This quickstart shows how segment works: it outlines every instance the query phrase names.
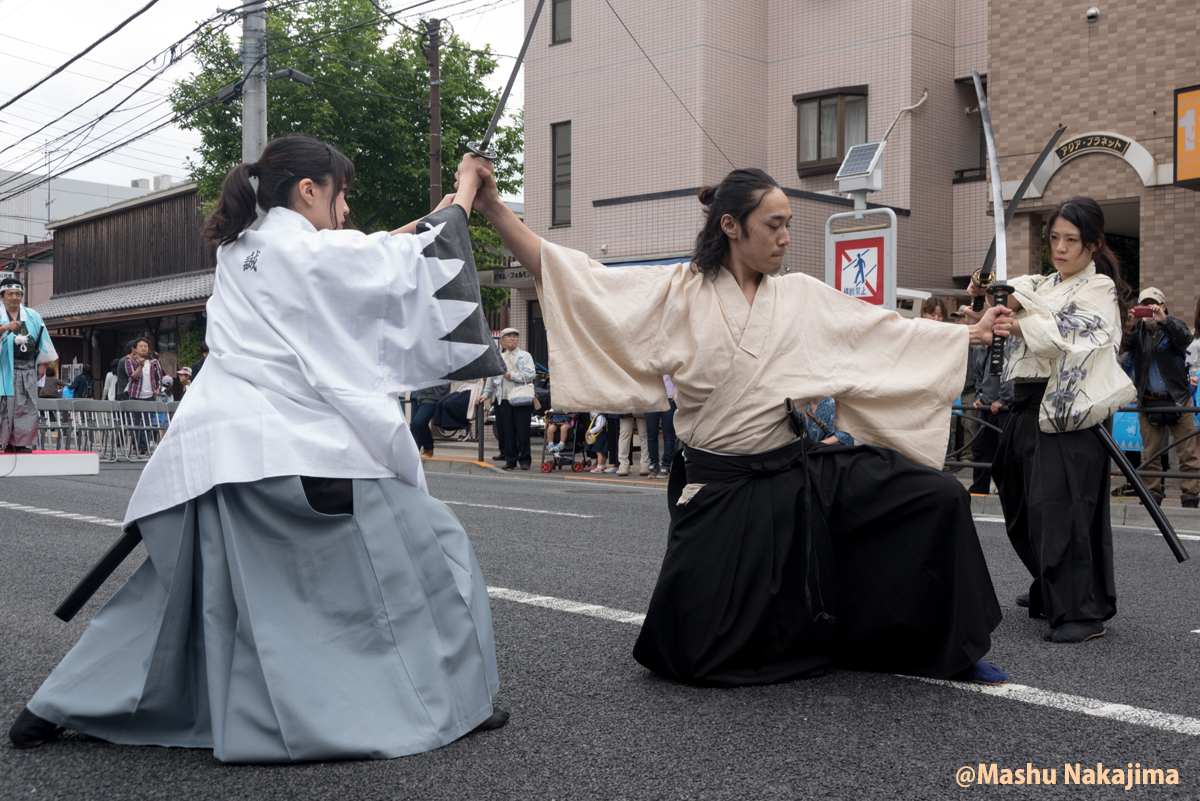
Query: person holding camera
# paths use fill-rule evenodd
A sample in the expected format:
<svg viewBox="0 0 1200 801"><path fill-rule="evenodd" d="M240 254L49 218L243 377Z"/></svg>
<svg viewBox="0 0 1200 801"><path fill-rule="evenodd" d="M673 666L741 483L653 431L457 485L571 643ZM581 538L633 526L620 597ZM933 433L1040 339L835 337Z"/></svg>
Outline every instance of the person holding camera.
<svg viewBox="0 0 1200 801"><path fill-rule="evenodd" d="M1142 407L1192 406L1192 395L1186 360L1187 350L1192 342L1192 334L1182 320L1169 315L1164 292L1151 286L1140 293L1140 301L1134 312L1137 319L1132 332L1132 378L1138 394L1138 405ZM1171 442L1178 440L1195 431L1192 413L1143 411L1139 415L1144 454L1152 455L1163 447L1169 432ZM1190 439L1176 446L1181 472L1200 474L1200 460ZM1200 475L1195 478L1181 479L1182 506L1195 509L1200 503ZM1146 476L1146 485L1160 506L1165 494L1163 481L1161 477Z"/></svg>

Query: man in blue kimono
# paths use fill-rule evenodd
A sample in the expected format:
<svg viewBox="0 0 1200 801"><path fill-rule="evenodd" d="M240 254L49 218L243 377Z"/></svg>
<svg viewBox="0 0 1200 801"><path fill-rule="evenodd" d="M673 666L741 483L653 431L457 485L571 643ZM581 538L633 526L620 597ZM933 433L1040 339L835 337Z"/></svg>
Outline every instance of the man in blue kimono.
<svg viewBox="0 0 1200 801"><path fill-rule="evenodd" d="M0 281L0 392L0 447L6 452L31 452L36 442L38 413L36 404L39 373L45 370L42 366L57 359L57 353L39 314L23 305L24 290L20 283L14 277Z"/></svg>

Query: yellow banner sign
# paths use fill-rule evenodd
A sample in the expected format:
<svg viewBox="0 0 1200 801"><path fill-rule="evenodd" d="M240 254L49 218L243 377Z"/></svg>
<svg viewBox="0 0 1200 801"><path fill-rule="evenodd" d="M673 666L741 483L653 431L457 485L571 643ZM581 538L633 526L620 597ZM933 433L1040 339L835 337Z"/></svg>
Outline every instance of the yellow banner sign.
<svg viewBox="0 0 1200 801"><path fill-rule="evenodd" d="M1175 95L1175 185L1200 183L1200 146L1197 142L1197 134L1200 127L1200 85L1176 90Z"/></svg>

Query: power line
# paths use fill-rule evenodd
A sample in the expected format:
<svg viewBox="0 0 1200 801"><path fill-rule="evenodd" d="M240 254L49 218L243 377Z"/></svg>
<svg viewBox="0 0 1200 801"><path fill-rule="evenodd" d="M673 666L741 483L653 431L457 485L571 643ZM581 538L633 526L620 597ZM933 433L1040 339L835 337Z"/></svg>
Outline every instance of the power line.
<svg viewBox="0 0 1200 801"><path fill-rule="evenodd" d="M343 86L313 78L314 83L342 90L360 93L386 99L418 103L426 103L427 101L423 99L418 99L401 97L373 92L352 87Z"/></svg>
<svg viewBox="0 0 1200 801"><path fill-rule="evenodd" d="M693 120L708 139L734 170L737 166L728 157L671 86L665 77L654 63L616 11L609 0L604 0L616 18L649 63L686 112Z"/></svg>
<svg viewBox="0 0 1200 801"><path fill-rule="evenodd" d="M94 42L77 55L73 57L42 79L21 92L0 106L1 111L27 94L33 91L64 70L69 66L118 32L135 19L139 17L160 1L158 0L150 0L147 4L123 21L116 27Z"/></svg>

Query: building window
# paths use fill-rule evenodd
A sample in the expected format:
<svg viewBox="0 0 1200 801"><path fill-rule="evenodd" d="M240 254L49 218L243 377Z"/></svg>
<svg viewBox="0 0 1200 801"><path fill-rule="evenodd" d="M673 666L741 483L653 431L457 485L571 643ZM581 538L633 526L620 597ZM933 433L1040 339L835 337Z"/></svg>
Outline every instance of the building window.
<svg viewBox="0 0 1200 801"><path fill-rule="evenodd" d="M857 86L822 92L793 96L798 114L798 173L800 177L835 172L849 148L867 142L867 86Z"/></svg>
<svg viewBox="0 0 1200 801"><path fill-rule="evenodd" d="M571 37L571 0L553 0L552 11L552 43L558 43L570 41Z"/></svg>
<svg viewBox="0 0 1200 801"><path fill-rule="evenodd" d="M552 125L553 168L552 205L552 226L570 225L571 220L571 122Z"/></svg>

